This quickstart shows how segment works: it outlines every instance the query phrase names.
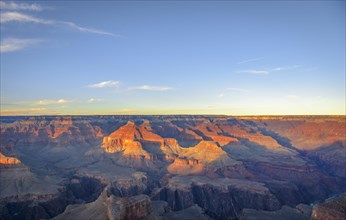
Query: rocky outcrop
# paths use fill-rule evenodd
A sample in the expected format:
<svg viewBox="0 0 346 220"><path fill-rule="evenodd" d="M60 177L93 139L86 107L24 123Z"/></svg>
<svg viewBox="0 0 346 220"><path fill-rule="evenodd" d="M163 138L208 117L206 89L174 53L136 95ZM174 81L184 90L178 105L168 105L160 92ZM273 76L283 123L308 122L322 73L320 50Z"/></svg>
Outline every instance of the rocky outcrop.
<svg viewBox="0 0 346 220"><path fill-rule="evenodd" d="M104 190L96 200L92 202L83 204L69 205L63 213L53 218L54 220L67 219L73 220L77 219L96 220L118 220L141 219L151 213L151 202L148 196L143 194L134 196L121 198L122 197L117 197L111 194L107 187Z"/></svg>
<svg viewBox="0 0 346 220"><path fill-rule="evenodd" d="M12 165L16 165L21 163L22 162L18 159L14 157L8 157L4 155L0 152L0 167L3 166L10 165L8 166Z"/></svg>
<svg viewBox="0 0 346 220"><path fill-rule="evenodd" d="M346 219L346 194L342 194L328 199L322 203L320 203L314 206L313 207L311 218L313 220L342 220Z"/></svg>
<svg viewBox="0 0 346 220"><path fill-rule="evenodd" d="M167 168L168 171L173 174L179 174L183 175L194 174L201 174L204 170L204 165L201 163L203 162L196 159L180 158L175 158L172 164L170 164Z"/></svg>
<svg viewBox="0 0 346 220"><path fill-rule="evenodd" d="M67 205L77 203L94 201L99 195L104 187L101 182L96 179L85 177L73 177L71 181L67 182L53 177L43 176L38 176L25 167L17 167L4 170L0 173L1 188L0 207L0 219L22 219L27 220L46 219L51 218L63 212Z"/></svg>
<svg viewBox="0 0 346 220"><path fill-rule="evenodd" d="M119 152L124 150L127 149L131 149L133 144L134 145L138 145L140 139L141 140L156 142L161 142L163 141L161 137L159 135L152 133L150 127L147 123L141 126L137 126L134 122L130 121L127 124L121 127L108 136L103 138L102 148L104 148L106 152L111 153Z"/></svg>
<svg viewBox="0 0 346 220"><path fill-rule="evenodd" d="M267 210L275 210L280 208L281 206L276 197L262 184L244 180L230 179L226 178L213 180L205 177L188 177L178 176L171 179L166 187L162 188L154 198L167 201L170 206L173 210L180 210L185 209L196 204L204 209L207 214L213 218L220 219L236 219L240 214L242 208L257 208Z"/></svg>
<svg viewBox="0 0 346 220"><path fill-rule="evenodd" d="M122 198L116 197L112 195L107 200L107 215L109 220L135 220L140 219L150 214L151 210L151 203L150 198L146 195L139 195L131 197L126 198Z"/></svg>
<svg viewBox="0 0 346 220"><path fill-rule="evenodd" d="M121 127L108 136L103 138L103 142L101 147L108 153L116 153L120 152L121 156L117 162L119 164L127 166L142 167L153 167L152 160L156 158L152 154L148 153L145 149L143 149L142 143L148 145L154 143L158 143L158 147L164 142L161 137L151 132L148 123L143 123L145 124L141 126L137 126L134 122L130 121L127 124Z"/></svg>
<svg viewBox="0 0 346 220"><path fill-rule="evenodd" d="M146 176L142 175L138 177L133 179L120 179L115 181L111 183L110 188L110 192L111 190L112 194L118 197L129 197L134 196L140 194L149 194L151 190L149 181Z"/></svg>
<svg viewBox="0 0 346 220"><path fill-rule="evenodd" d="M231 159L227 153L217 146L215 142L211 141L202 141L195 146L188 148L184 148L179 152L178 157L174 159L173 163L169 165L167 169L170 173L175 174L181 174L185 175L190 174L199 174L212 175L217 171L223 173L227 169L230 171L228 168L241 164L241 163L235 160Z"/></svg>

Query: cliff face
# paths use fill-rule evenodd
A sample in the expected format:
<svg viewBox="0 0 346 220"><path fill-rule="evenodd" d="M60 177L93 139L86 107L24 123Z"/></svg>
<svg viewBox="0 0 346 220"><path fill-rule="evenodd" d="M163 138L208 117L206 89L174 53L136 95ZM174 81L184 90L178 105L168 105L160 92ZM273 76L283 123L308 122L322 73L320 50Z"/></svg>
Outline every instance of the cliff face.
<svg viewBox="0 0 346 220"><path fill-rule="evenodd" d="M340 195L337 197L329 198L329 199L321 203L314 206L312 212L311 219L314 220L341 220L346 219L346 194L342 194L344 195Z"/></svg>
<svg viewBox="0 0 346 220"><path fill-rule="evenodd" d="M217 116L84 116L80 117L60 116L49 117L1 117L0 173L1 189L0 203L1 218L15 219L19 216L24 219L50 218L59 214L65 219L81 218L90 219L98 214L105 219L119 218L128 219L153 216L151 200L164 200L173 212L167 210L158 214L161 218L194 214L206 219L205 214L214 219L238 219L244 209L261 210L267 215L289 211L297 211L287 209L284 205L294 207L301 203L308 204L346 191L345 117L239 117ZM101 193L106 186L106 194Z"/></svg>
<svg viewBox="0 0 346 220"><path fill-rule="evenodd" d="M154 198L167 201L169 203L173 210L181 210L196 204L205 209L207 214L212 217L218 219L234 219L238 217L243 208L255 208L267 210L274 210L280 208L280 203L274 195L262 184L245 180L229 179L222 179L214 180L204 177L173 177L167 186L162 189Z"/></svg>
<svg viewBox="0 0 346 220"><path fill-rule="evenodd" d="M150 214L151 210L151 202L149 197L145 195L137 195L139 196L135 196L127 198L117 198L113 196L107 199L107 209L108 219L111 220L135 220L140 219Z"/></svg>

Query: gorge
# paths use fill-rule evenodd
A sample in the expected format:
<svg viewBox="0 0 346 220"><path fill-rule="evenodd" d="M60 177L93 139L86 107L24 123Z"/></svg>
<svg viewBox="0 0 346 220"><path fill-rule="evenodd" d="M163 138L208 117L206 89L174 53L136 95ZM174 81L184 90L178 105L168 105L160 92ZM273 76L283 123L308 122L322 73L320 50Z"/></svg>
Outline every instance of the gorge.
<svg viewBox="0 0 346 220"><path fill-rule="evenodd" d="M258 218L267 219L289 219L293 216L297 219L312 219L345 218L346 208L345 198L346 186L346 116L213 116L203 115L127 116L16 116L1 117L0 174L0 219L130 219L254 219Z"/></svg>

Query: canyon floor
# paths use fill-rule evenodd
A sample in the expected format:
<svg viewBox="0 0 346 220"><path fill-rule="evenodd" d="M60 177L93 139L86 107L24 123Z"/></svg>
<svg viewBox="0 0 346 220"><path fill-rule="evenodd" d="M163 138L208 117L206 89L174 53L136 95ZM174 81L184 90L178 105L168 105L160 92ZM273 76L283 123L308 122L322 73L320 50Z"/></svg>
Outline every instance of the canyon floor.
<svg viewBox="0 0 346 220"><path fill-rule="evenodd" d="M1 117L0 162L0 219L16 220L43 219L99 220L130 219L302 219L346 219L346 116L246 116L242 117L214 116L170 115L172 116L69 116Z"/></svg>

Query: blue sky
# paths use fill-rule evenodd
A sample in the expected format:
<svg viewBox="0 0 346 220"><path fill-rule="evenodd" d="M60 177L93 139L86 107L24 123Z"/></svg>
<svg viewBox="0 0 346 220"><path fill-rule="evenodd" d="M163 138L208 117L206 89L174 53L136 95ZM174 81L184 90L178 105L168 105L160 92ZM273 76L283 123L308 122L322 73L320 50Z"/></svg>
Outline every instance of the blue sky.
<svg viewBox="0 0 346 220"><path fill-rule="evenodd" d="M225 114L229 115L346 114L345 103L345 1L202 1L141 2L131 1L1 1L1 115L82 114Z"/></svg>

